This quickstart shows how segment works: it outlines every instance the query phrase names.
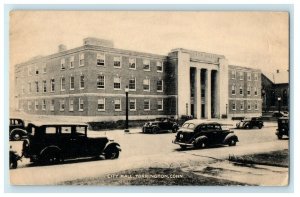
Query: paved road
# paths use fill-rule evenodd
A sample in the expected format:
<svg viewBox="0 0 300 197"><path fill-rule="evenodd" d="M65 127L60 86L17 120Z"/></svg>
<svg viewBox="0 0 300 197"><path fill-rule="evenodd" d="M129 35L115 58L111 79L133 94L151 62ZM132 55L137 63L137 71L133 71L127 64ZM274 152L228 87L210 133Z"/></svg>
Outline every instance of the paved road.
<svg viewBox="0 0 300 197"><path fill-rule="evenodd" d="M241 130L234 130L238 136L240 141L236 147L221 146L200 150L194 150L194 149L182 151L179 146L171 143L174 138L175 134L171 133L156 134L156 135L140 133L140 129L132 129L130 134L125 134L122 130L118 130L107 132L90 132L89 135L94 136L106 135L120 143L122 150L119 160L90 160L71 161L63 164L51 166L35 166L29 163L28 159L24 159L20 164L20 168L14 170L10 170L11 182L14 184L27 184L31 185L58 184L63 181L79 179L87 177L94 177L108 174L128 169L154 166L165 167L177 165L179 166L194 165L211 161L217 159L224 159L231 155L239 155L279 150L288 148L288 140L278 140L274 133L276 129L275 124L269 123L263 129ZM21 151L21 142L10 142L14 150Z"/></svg>

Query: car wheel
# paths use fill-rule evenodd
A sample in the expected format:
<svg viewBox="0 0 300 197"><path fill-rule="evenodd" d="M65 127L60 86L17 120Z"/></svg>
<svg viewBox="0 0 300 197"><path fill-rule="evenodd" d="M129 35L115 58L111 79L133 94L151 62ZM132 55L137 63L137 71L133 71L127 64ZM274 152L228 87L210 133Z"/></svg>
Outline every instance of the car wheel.
<svg viewBox="0 0 300 197"><path fill-rule="evenodd" d="M155 134L157 134L159 130L159 128L155 127L152 129L152 133Z"/></svg>
<svg viewBox="0 0 300 197"><path fill-rule="evenodd" d="M10 169L16 169L18 164L17 165L17 161L13 161L11 162L10 163Z"/></svg>
<svg viewBox="0 0 300 197"><path fill-rule="evenodd" d="M207 145L206 142L202 141L200 142L198 142L195 147L197 148L201 148L202 149L206 148Z"/></svg>
<svg viewBox="0 0 300 197"><path fill-rule="evenodd" d="M117 159L119 156L119 150L115 147L111 148L105 153L105 159Z"/></svg>
<svg viewBox="0 0 300 197"><path fill-rule="evenodd" d="M278 134L277 136L280 141L282 139L282 135Z"/></svg>
<svg viewBox="0 0 300 197"><path fill-rule="evenodd" d="M262 125L259 125L258 128L261 129L262 127Z"/></svg>
<svg viewBox="0 0 300 197"><path fill-rule="evenodd" d="M17 141L21 140L22 136L19 132L16 132L12 134L11 139L15 141Z"/></svg>
<svg viewBox="0 0 300 197"><path fill-rule="evenodd" d="M235 146L236 144L236 140L232 139L231 139L228 144L230 146Z"/></svg>
<svg viewBox="0 0 300 197"><path fill-rule="evenodd" d="M41 163L42 162L44 164L56 164L60 162L60 157L58 152L54 151L48 151L42 155Z"/></svg>
<svg viewBox="0 0 300 197"><path fill-rule="evenodd" d="M245 125L246 130L247 129L250 129L249 123L248 125Z"/></svg>
<svg viewBox="0 0 300 197"><path fill-rule="evenodd" d="M176 133L178 130L177 126L176 128L175 126L172 130L173 133Z"/></svg>

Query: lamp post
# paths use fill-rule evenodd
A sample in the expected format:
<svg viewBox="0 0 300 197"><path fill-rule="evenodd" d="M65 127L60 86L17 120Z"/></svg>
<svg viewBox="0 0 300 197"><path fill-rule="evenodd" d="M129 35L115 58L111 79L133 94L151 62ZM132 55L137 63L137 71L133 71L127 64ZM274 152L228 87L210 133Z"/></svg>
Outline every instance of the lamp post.
<svg viewBox="0 0 300 197"><path fill-rule="evenodd" d="M228 104L226 104L226 118L228 118Z"/></svg>
<svg viewBox="0 0 300 197"><path fill-rule="evenodd" d="M125 128L124 132L129 132L128 125L128 95L129 89L127 85L125 89L126 99L126 117L125 124Z"/></svg>
<svg viewBox="0 0 300 197"><path fill-rule="evenodd" d="M280 114L281 106L281 97L276 98L278 99L278 110Z"/></svg>

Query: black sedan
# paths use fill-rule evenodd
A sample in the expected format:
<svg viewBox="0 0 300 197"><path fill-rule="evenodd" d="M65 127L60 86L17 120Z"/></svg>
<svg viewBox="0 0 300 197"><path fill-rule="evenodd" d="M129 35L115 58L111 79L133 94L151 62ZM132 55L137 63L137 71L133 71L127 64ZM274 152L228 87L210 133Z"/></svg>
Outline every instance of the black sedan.
<svg viewBox="0 0 300 197"><path fill-rule="evenodd" d="M219 144L233 146L235 146L238 141L238 137L233 133L235 132L228 130L223 130L221 126L221 124L215 122L207 123L200 122L196 120L192 120L184 123L182 127L178 130L177 134L173 143L180 145L181 148L184 149L188 147L201 148L206 148L207 146Z"/></svg>
<svg viewBox="0 0 300 197"><path fill-rule="evenodd" d="M179 127L177 123L173 120L168 118L159 118L152 122L146 122L142 128L142 132L145 133L152 133L154 134L163 132L172 131L173 133L177 132L177 131Z"/></svg>
<svg viewBox="0 0 300 197"><path fill-rule="evenodd" d="M249 119L246 119L242 120L236 124L236 128L249 129L255 128L256 127L260 129L264 126L264 124L262 120L260 119L262 118L257 117L253 117Z"/></svg>

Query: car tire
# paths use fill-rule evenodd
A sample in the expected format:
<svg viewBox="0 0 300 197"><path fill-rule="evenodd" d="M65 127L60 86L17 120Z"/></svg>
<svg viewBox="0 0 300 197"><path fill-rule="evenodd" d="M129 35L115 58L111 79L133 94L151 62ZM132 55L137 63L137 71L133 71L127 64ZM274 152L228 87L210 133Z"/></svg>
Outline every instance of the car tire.
<svg viewBox="0 0 300 197"><path fill-rule="evenodd" d="M232 139L230 141L229 139L228 145L231 146L236 146L236 140Z"/></svg>
<svg viewBox="0 0 300 197"><path fill-rule="evenodd" d="M22 134L20 132L16 131L17 132L13 132L11 135L11 139L14 141L18 141L22 139Z"/></svg>
<svg viewBox="0 0 300 197"><path fill-rule="evenodd" d="M195 148L198 148L203 149L207 147L207 145L205 141L200 141L199 143L198 141L196 145L195 143Z"/></svg>
<svg viewBox="0 0 300 197"><path fill-rule="evenodd" d="M181 149L184 150L188 147L185 145L180 145Z"/></svg>
<svg viewBox="0 0 300 197"><path fill-rule="evenodd" d="M50 165L59 163L60 161L60 155L58 151L46 151L46 152L42 154L44 155L42 155L40 160L42 164L50 164Z"/></svg>
<svg viewBox="0 0 300 197"><path fill-rule="evenodd" d="M279 134L278 133L277 137L280 141L281 140L283 136Z"/></svg>
<svg viewBox="0 0 300 197"><path fill-rule="evenodd" d="M178 127L175 127L172 129L172 133L176 133L178 131Z"/></svg>
<svg viewBox="0 0 300 197"><path fill-rule="evenodd" d="M106 151L105 155L105 159L117 159L119 156L119 149L117 147L114 147L110 148L110 149Z"/></svg>
<svg viewBox="0 0 300 197"><path fill-rule="evenodd" d="M259 125L258 128L261 129L262 127L262 125Z"/></svg>
<svg viewBox="0 0 300 197"><path fill-rule="evenodd" d="M154 127L153 129L152 127L152 132L153 134L157 134L159 132L159 128L158 127Z"/></svg>

